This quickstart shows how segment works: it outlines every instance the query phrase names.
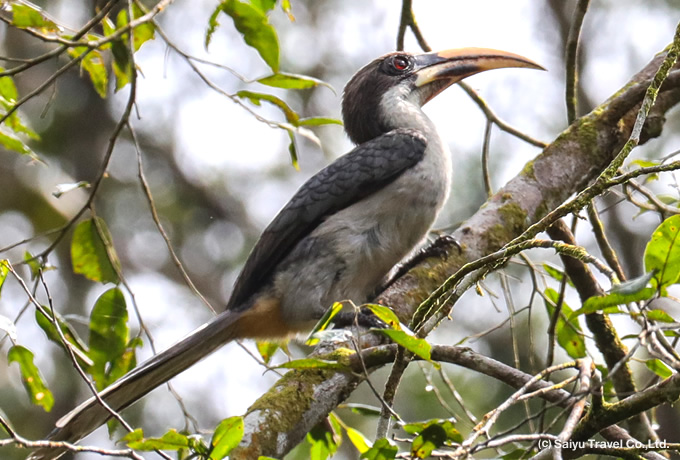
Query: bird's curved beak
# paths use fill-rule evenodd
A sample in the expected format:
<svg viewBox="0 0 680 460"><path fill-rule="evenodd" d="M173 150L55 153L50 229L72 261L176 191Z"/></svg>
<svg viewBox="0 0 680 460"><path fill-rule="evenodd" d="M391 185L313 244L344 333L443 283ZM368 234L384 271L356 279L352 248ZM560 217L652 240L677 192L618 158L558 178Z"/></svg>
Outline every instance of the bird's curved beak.
<svg viewBox="0 0 680 460"><path fill-rule="evenodd" d="M415 87L421 87L436 81L440 82L435 91L427 97L428 101L449 86L469 76L488 70L503 68L518 67L545 70L542 66L525 57L505 51L482 48L461 48L421 54L415 56L416 64L416 76Z"/></svg>

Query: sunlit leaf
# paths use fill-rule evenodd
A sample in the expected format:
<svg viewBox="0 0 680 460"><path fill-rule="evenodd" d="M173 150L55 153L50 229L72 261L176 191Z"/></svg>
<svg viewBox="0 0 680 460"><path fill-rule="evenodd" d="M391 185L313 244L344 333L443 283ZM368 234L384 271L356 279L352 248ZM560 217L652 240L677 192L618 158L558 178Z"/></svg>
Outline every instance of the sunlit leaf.
<svg viewBox="0 0 680 460"><path fill-rule="evenodd" d="M370 449L370 442L362 433L357 430L350 427L345 427L347 435L350 441L358 451L362 454L366 452Z"/></svg>
<svg viewBox="0 0 680 460"><path fill-rule="evenodd" d="M379 407L364 404L356 403L345 403L338 406L340 408L345 408L349 409L354 413L364 416L378 416L382 413Z"/></svg>
<svg viewBox="0 0 680 460"><path fill-rule="evenodd" d="M275 342L265 341L257 341L256 344L257 349L264 362L268 365L276 351L280 348L279 344Z"/></svg>
<svg viewBox="0 0 680 460"><path fill-rule="evenodd" d="M44 15L42 11L32 4L26 3L12 3L11 8L13 15L11 24L19 28L31 28L38 29L43 32L58 32L60 29L54 22Z"/></svg>
<svg viewBox="0 0 680 460"><path fill-rule="evenodd" d="M8 359L9 363L16 362L20 368L22 382L33 404L42 407L47 413L52 409L54 402L54 398L45 381L34 363L34 356L32 352L23 346L17 345L11 347L8 353Z"/></svg>
<svg viewBox="0 0 680 460"><path fill-rule="evenodd" d="M250 0L251 5L259 9L262 13L266 13L273 9L276 3L276 0Z"/></svg>
<svg viewBox="0 0 680 460"><path fill-rule="evenodd" d="M7 259L4 259L0 260L0 293L1 295L2 288L7 277L10 271L9 268L9 262Z"/></svg>
<svg viewBox="0 0 680 460"><path fill-rule="evenodd" d="M34 155L31 149L22 141L18 138L12 135L6 133L0 130L0 143L5 149L17 152L21 154L28 155Z"/></svg>
<svg viewBox="0 0 680 460"><path fill-rule="evenodd" d="M245 99L258 106L260 106L263 101L274 105L282 111L287 121L294 126L297 126L300 118L298 114L293 110L282 100L274 95L262 93L258 93L245 90L236 92L236 96L242 99Z"/></svg>
<svg viewBox="0 0 680 460"><path fill-rule="evenodd" d="M649 320L666 323L674 323L675 319L666 312L658 309L647 311L646 316Z"/></svg>
<svg viewBox="0 0 680 460"><path fill-rule="evenodd" d="M25 251L23 259L24 261L30 269L31 275L31 279L35 279L39 277L42 266L41 262L32 255L29 251Z"/></svg>
<svg viewBox="0 0 680 460"><path fill-rule="evenodd" d="M645 268L645 272L655 272L654 279L659 286L665 287L675 283L680 275L680 215L674 215L663 222L657 227L646 247L644 256Z"/></svg>
<svg viewBox="0 0 680 460"><path fill-rule="evenodd" d="M403 330L385 329L372 329L375 331L382 333L387 336L393 341L416 355L431 362L436 368L439 368L439 364L431 361L431 345L425 340L410 334Z"/></svg>
<svg viewBox="0 0 680 460"><path fill-rule="evenodd" d="M383 438L376 441L371 448L361 454L361 459L374 460L390 460L395 459L398 452L398 448L390 439Z"/></svg>
<svg viewBox="0 0 680 460"><path fill-rule="evenodd" d="M343 125L342 121L337 119L324 117L312 117L308 118L303 118L298 120L298 126L320 126L324 125L333 124L342 126Z"/></svg>
<svg viewBox="0 0 680 460"><path fill-rule="evenodd" d="M0 78L0 103L3 107L7 109L13 106L16 102L18 98L18 92L12 76L4 76ZM4 68L0 68L0 71L4 71Z"/></svg>
<svg viewBox="0 0 680 460"><path fill-rule="evenodd" d="M135 51L138 51L144 43L150 40L153 40L155 35L155 25L151 21L147 21L133 28L133 47ZM145 15L144 13L135 2L132 6L133 14L133 18L137 19Z"/></svg>
<svg viewBox="0 0 680 460"><path fill-rule="evenodd" d="M668 366L658 359L651 359L644 362L648 368L658 376L665 379L673 375L673 373Z"/></svg>
<svg viewBox="0 0 680 460"><path fill-rule="evenodd" d="M310 346L314 346L319 342L319 338L317 336L318 332L326 330L331 323L334 317L343 309L343 305L339 302L335 302L325 313L319 321L318 321L308 337L305 343Z"/></svg>
<svg viewBox="0 0 680 460"><path fill-rule="evenodd" d="M106 65L101 54L98 50L92 50L85 56L81 62L81 66L88 74L95 90L101 98L106 98L108 87L108 75Z"/></svg>
<svg viewBox="0 0 680 460"><path fill-rule="evenodd" d="M310 447L310 460L326 460L336 453L341 443L340 426L332 421L333 416L331 415L328 420L328 424L323 422L318 424L307 433L306 439Z"/></svg>
<svg viewBox="0 0 680 460"><path fill-rule="evenodd" d="M279 70L279 44L275 29L271 26L265 13L259 8L252 5L235 0L223 0L211 15L205 41L206 49L218 25L217 17L221 11L231 17L237 30L242 34L246 43L251 47L255 48L265 62L276 74Z"/></svg>
<svg viewBox="0 0 680 460"><path fill-rule="evenodd" d="M257 81L262 84L273 87L288 89L307 89L322 85L332 89L332 87L327 83L321 80L309 76L285 73L277 73L272 75L260 78Z"/></svg>
<svg viewBox="0 0 680 460"><path fill-rule="evenodd" d="M289 21L293 22L295 19L294 15L292 13L292 7L290 1L291 0L282 0L281 3L281 7L288 17Z"/></svg>
<svg viewBox="0 0 680 460"><path fill-rule="evenodd" d="M396 330L402 330L402 327L397 316L396 315L393 310L388 307L382 305L376 304L367 304L363 306L369 310L379 319L383 322L390 328Z"/></svg>
<svg viewBox="0 0 680 460"><path fill-rule="evenodd" d="M74 231L71 244L71 255L74 273L83 275L93 281L118 283L119 279L114 266L120 266L112 244L112 239L104 221L98 217L85 220L79 223Z"/></svg>
<svg viewBox="0 0 680 460"><path fill-rule="evenodd" d="M141 430L138 432L134 432L134 436L130 436L132 433L121 439L131 449L143 451L166 450L175 451L188 448L190 444L188 437L189 436L179 433L175 429L167 431L161 438L140 438Z"/></svg>
<svg viewBox="0 0 680 460"><path fill-rule="evenodd" d="M277 368L294 369L327 369L350 370L347 366L339 362L314 358L304 358L302 359L292 360L277 366Z"/></svg>
<svg viewBox="0 0 680 460"><path fill-rule="evenodd" d="M240 442L243 436L244 430L244 425L243 418L239 416L235 416L222 420L216 428L211 441L211 448L209 460L220 460L227 456Z"/></svg>

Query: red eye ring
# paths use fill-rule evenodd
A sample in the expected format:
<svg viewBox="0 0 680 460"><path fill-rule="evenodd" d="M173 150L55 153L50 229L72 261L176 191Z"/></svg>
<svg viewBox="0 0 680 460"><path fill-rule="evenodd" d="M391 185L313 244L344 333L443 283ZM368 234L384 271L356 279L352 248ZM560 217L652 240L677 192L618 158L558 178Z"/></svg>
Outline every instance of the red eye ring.
<svg viewBox="0 0 680 460"><path fill-rule="evenodd" d="M410 63L409 62L408 58L405 56L395 56L392 61L393 68L399 71L403 71L407 69L408 68Z"/></svg>

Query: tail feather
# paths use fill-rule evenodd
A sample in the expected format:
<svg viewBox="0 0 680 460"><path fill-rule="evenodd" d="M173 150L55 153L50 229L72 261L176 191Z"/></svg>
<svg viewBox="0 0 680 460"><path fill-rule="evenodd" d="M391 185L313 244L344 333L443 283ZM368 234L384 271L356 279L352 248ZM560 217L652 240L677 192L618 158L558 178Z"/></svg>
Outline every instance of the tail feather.
<svg viewBox="0 0 680 460"><path fill-rule="evenodd" d="M236 338L236 324L241 314L228 309L168 349L156 355L133 370L101 392L100 396L114 411L119 411L127 407L157 387L165 383L223 345ZM107 421L112 416L96 399L92 397L57 421L55 429L49 434L48 439L55 441L65 441L73 443L86 436ZM37 450L30 456L28 460L42 460L55 459L66 452L46 448Z"/></svg>

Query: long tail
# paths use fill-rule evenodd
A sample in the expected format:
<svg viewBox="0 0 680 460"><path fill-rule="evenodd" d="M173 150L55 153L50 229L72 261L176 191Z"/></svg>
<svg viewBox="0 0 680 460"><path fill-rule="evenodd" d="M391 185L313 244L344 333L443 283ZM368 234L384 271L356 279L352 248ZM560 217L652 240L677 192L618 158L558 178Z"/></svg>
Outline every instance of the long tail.
<svg viewBox="0 0 680 460"><path fill-rule="evenodd" d="M120 411L133 403L157 387L165 383L223 345L236 338L236 324L242 314L227 310L174 345L143 363L101 392L100 396L114 411ZM65 441L73 443L84 437L106 422L112 415L93 397L83 403L57 421L55 429L47 437L53 441ZM32 460L42 460L55 459L66 452L48 448L36 450L28 459Z"/></svg>

